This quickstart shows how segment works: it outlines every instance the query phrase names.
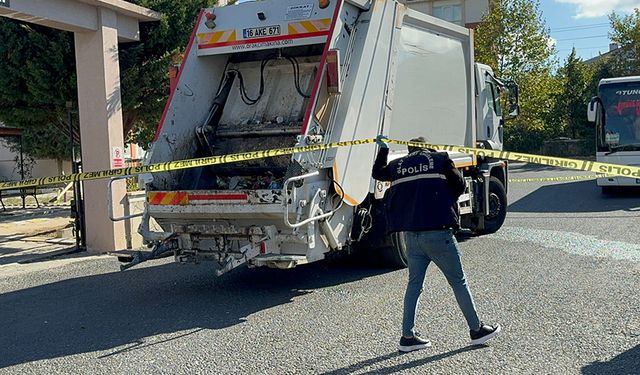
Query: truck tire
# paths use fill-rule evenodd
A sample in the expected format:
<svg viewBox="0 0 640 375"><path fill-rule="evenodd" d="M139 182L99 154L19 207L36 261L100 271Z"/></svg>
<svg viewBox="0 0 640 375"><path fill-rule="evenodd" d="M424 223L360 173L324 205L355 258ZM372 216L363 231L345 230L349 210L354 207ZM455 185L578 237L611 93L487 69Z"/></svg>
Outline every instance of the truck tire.
<svg viewBox="0 0 640 375"><path fill-rule="evenodd" d="M507 198L506 191L502 182L497 178L491 175L489 182L489 213L484 218L484 229L478 231L478 234L489 234L494 233L501 228L505 220L507 211Z"/></svg>
<svg viewBox="0 0 640 375"><path fill-rule="evenodd" d="M397 233L386 235L387 221L385 209L383 202L375 199L370 195L364 203L363 201L363 207L368 209L371 216L371 226L358 242L353 243L353 247L358 257L363 257L367 261L378 267L391 268L399 269L407 267L407 258L406 253L400 245L400 239ZM360 234L362 223L356 219L351 237L358 238Z"/></svg>
<svg viewBox="0 0 640 375"><path fill-rule="evenodd" d="M387 246L382 249L382 257L384 261L384 265L393 268L397 269L406 268L408 265L407 255L406 251L406 247L402 245L401 240L401 236L397 233L391 233L388 237L388 242L391 242L390 246Z"/></svg>

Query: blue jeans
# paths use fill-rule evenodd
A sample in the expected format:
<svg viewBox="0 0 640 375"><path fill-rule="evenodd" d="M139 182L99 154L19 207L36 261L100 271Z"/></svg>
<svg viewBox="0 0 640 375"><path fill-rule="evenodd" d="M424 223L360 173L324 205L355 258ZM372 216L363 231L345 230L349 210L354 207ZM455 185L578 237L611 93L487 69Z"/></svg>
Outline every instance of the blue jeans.
<svg viewBox="0 0 640 375"><path fill-rule="evenodd" d="M422 291L425 277L428 266L432 261L441 270L452 288L458 304L471 330L478 330L481 324L479 320L472 295L467 283L461 262L458 244L451 230L439 230L437 231L405 232L399 233L400 246L404 247L408 256L409 279L405 295L402 334L406 337L412 337L415 333L414 329L417 312L419 298Z"/></svg>

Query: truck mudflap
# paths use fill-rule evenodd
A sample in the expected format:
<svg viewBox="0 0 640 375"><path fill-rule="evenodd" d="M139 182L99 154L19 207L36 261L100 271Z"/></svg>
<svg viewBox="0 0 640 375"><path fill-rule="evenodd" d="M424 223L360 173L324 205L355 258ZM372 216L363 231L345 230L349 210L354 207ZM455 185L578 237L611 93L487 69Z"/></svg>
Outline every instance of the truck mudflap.
<svg viewBox="0 0 640 375"><path fill-rule="evenodd" d="M170 256L175 251L175 242L168 238L167 240L158 243L153 247L151 251L136 251L131 254L114 253L113 255L117 256L119 261L125 263L120 266L120 270L123 271L133 267L139 264L150 260L159 259Z"/></svg>

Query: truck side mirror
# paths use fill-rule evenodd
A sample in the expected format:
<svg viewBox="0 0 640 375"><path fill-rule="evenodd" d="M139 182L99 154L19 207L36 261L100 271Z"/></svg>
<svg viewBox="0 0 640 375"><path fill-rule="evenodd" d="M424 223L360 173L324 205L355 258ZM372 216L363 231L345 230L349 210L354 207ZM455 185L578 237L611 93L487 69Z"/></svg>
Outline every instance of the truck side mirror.
<svg viewBox="0 0 640 375"><path fill-rule="evenodd" d="M598 97L593 97L588 105L587 112L587 118L588 122L593 123L595 123L596 119L596 116L599 109L599 105L600 101Z"/></svg>
<svg viewBox="0 0 640 375"><path fill-rule="evenodd" d="M506 81L505 86L508 92L508 96L509 110L508 109L509 118L514 118L518 116L520 112L519 101L519 87L517 83L512 80L508 80L510 81Z"/></svg>
<svg viewBox="0 0 640 375"><path fill-rule="evenodd" d="M519 105L516 103L512 103L509 107L509 117L515 117L519 116Z"/></svg>

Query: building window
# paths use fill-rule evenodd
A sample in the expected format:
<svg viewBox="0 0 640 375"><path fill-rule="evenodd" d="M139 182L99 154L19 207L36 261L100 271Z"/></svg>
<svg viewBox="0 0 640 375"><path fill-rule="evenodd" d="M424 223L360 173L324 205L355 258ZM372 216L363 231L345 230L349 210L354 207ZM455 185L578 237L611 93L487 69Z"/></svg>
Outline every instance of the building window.
<svg viewBox="0 0 640 375"><path fill-rule="evenodd" d="M458 4L459 5L445 5L439 6L433 5L433 16L444 20L450 22L460 25L463 25L462 18L462 6Z"/></svg>

